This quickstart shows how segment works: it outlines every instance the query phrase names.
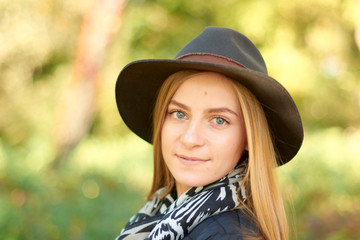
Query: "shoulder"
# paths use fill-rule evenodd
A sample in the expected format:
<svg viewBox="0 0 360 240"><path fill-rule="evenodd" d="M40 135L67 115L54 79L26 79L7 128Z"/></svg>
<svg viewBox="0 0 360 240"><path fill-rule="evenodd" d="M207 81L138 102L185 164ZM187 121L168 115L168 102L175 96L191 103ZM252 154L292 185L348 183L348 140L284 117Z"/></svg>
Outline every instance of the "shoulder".
<svg viewBox="0 0 360 240"><path fill-rule="evenodd" d="M217 215L212 216L208 218L195 227L187 236L185 236L184 240L200 240L223 239L231 240L234 239L243 239L244 233L257 233L258 229L250 217L243 213L240 209L224 212Z"/></svg>

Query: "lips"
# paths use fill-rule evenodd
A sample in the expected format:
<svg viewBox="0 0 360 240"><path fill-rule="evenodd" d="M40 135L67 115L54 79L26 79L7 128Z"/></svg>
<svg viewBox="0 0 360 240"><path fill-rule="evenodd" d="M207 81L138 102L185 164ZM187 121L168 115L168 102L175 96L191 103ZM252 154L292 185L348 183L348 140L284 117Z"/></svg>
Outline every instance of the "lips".
<svg viewBox="0 0 360 240"><path fill-rule="evenodd" d="M176 154L176 156L180 162L181 162L186 165L192 165L203 164L209 161L209 159L206 159L194 157L184 155L180 155Z"/></svg>

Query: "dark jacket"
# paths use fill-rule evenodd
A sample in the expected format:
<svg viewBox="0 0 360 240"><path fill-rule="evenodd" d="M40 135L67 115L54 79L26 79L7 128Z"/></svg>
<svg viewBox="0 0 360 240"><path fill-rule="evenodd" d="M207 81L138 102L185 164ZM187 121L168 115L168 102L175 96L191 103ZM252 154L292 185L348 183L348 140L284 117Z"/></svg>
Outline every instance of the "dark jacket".
<svg viewBox="0 0 360 240"><path fill-rule="evenodd" d="M256 226L251 219L240 210L234 210L225 212L219 214L208 218L195 227L187 236L185 236L184 240L222 240L243 240L245 235L249 235L251 233L259 233Z"/></svg>

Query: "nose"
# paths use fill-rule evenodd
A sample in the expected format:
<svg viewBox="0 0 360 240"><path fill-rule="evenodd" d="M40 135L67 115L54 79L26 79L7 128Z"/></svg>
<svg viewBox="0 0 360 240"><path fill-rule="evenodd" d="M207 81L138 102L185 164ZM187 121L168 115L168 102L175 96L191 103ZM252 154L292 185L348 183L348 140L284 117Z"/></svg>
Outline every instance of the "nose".
<svg viewBox="0 0 360 240"><path fill-rule="evenodd" d="M189 149L202 146L204 143L203 130L200 122L193 120L194 121L189 121L187 125L185 126L184 131L182 134L181 141L184 146Z"/></svg>

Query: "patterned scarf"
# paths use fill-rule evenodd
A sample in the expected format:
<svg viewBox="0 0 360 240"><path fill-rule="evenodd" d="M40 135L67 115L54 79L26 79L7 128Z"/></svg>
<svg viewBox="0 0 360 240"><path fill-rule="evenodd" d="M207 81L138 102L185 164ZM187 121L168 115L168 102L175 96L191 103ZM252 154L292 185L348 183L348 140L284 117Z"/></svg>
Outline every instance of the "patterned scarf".
<svg viewBox="0 0 360 240"><path fill-rule="evenodd" d="M241 164L226 176L219 180L206 186L198 187L194 187L185 192L177 200L175 192L170 193L163 198L155 197L160 195L164 192L164 188L159 189L156 193L135 216L133 216L117 238L115 240L139 240L137 239L152 240L168 239L175 240L182 239L201 222L210 216L234 209L240 205L237 192L246 171L246 164ZM246 200L245 189L242 185L239 193L242 202Z"/></svg>

